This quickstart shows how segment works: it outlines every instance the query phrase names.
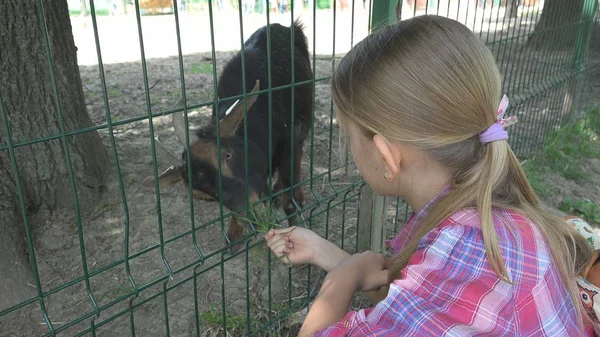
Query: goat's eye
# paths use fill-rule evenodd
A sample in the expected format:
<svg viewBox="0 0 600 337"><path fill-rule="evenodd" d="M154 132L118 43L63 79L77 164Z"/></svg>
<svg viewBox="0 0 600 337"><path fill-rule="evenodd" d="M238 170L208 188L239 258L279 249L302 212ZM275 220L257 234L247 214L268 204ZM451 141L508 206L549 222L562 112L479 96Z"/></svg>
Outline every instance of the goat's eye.
<svg viewBox="0 0 600 337"><path fill-rule="evenodd" d="M232 152L230 151L226 151L225 154L225 158L226 160L230 160L232 157Z"/></svg>

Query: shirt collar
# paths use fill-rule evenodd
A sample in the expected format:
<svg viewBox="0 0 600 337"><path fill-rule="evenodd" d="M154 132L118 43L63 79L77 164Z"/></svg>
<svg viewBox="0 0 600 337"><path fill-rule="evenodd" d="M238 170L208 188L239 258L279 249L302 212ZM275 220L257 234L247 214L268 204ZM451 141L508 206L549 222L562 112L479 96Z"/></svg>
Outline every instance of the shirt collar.
<svg viewBox="0 0 600 337"><path fill-rule="evenodd" d="M448 194L451 189L451 185L446 185L440 192L416 212L411 213L405 224L395 238L385 241L385 245L395 254L399 252L408 242L414 235L420 226L423 219L435 205L438 201Z"/></svg>

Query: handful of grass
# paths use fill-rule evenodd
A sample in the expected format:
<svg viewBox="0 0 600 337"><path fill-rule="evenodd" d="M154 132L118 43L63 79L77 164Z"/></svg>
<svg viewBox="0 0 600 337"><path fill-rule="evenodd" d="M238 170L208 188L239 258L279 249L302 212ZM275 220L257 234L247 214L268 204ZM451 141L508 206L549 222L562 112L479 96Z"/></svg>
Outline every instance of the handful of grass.
<svg viewBox="0 0 600 337"><path fill-rule="evenodd" d="M270 208L260 205L259 207L251 206L248 210L246 217L237 217L241 220L249 223L253 225L257 231L261 233L265 233L274 228L280 227L279 221L277 219Z"/></svg>
<svg viewBox="0 0 600 337"><path fill-rule="evenodd" d="M260 206L258 210L252 205L248 210L247 217L238 216L238 219L249 223L253 225L258 232L263 234L274 228L280 227L279 222L272 211L269 207ZM284 253L283 255L279 256L279 259L286 264L291 268L291 263L287 254ZM287 262L283 261L284 258L287 259Z"/></svg>

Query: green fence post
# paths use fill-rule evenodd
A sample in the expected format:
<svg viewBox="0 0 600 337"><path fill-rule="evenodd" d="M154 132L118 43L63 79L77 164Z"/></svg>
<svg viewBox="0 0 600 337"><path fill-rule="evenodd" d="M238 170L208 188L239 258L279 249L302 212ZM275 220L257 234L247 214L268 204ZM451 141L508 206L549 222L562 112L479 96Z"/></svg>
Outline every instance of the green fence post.
<svg viewBox="0 0 600 337"><path fill-rule="evenodd" d="M583 64L586 52L588 48L591 36L593 25L598 3L597 0L584 0L582 11L577 34L576 46L575 47L574 64L575 70L581 73L583 70Z"/></svg>
<svg viewBox="0 0 600 337"><path fill-rule="evenodd" d="M578 23L577 36L575 44L573 59L573 70L577 74L571 81L565 95L561 113L568 116L568 119L573 121L579 119L584 112L579 109L577 102L579 102L578 96L580 95L582 78L585 67L585 62L587 51L592 33L595 16L598 9L598 4L597 0L584 0L580 19Z"/></svg>
<svg viewBox="0 0 600 337"><path fill-rule="evenodd" d="M374 0L372 6L372 13L370 25L371 31L374 31L389 24L393 24L397 22L396 9L399 0Z"/></svg>
<svg viewBox="0 0 600 337"><path fill-rule="evenodd" d="M387 202L386 198L378 195L367 185L366 185L360 199L359 224L357 241L357 248L359 252L367 250L371 250L375 252L383 252L385 233L385 217ZM372 14L370 22L370 28L371 32L390 24L397 23L396 8L399 0L375 0L372 5Z"/></svg>

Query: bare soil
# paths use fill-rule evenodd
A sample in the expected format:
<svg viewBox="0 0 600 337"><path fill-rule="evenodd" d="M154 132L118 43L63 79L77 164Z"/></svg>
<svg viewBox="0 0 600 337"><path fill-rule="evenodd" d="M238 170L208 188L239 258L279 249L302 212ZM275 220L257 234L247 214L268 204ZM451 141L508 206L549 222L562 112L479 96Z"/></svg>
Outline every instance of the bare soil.
<svg viewBox="0 0 600 337"><path fill-rule="evenodd" d="M229 212L224 208L225 220L221 223L218 203L193 200L195 235L195 244L191 235L190 200L187 189L179 185L160 190L160 218L155 191L142 188L140 182L154 172L148 119L118 124L145 115L148 106L154 114L174 109L180 96L181 83L178 58L148 59L147 68L150 101L146 99L141 63L105 65L107 101L106 105L96 66L82 66L80 70L89 113L96 125L106 124L106 109L111 113L115 145L112 149L108 128L98 130L106 146L117 154L120 171L118 175L114 159L104 195L93 210L80 214L85 246L80 246L75 212L36 215L41 224L34 230L35 250L43 290L55 292L46 298L45 307L56 330L86 313L84 320L66 329L62 334L71 336L90 328L94 310L89 294L93 295L97 307L102 309L99 317L95 318L96 334L108 336L130 336L130 318L127 314L101 325L107 319L131 305L136 307L133 318L137 336L164 336L167 319L171 336L188 336L196 331L195 302L200 313L205 312L209 322L200 322L200 332L219 334L218 326L221 310L223 301L233 321L246 317L248 306L254 332L263 322L305 299L307 291L311 289L307 267L289 269L277 261L272 261L256 238L250 244L249 252L233 257L226 253L225 233ZM329 89L327 82L317 82L315 90L314 134L306 142L303 169L303 181L313 177L312 183L304 182L307 199L303 215L308 220L304 223L339 244L344 223L344 245L351 250L355 241L359 179L353 169L346 176L337 155L338 128L331 109ZM187 106L199 106L212 100L213 78L210 53L184 56ZM35 302L2 319L0 336L36 336L48 333L39 310L39 304ZM178 156L183 147L177 142L168 115L153 118L154 135L163 145L156 144L158 172L173 164L170 154ZM210 105L190 110L190 123L196 125L209 122ZM316 61L316 78L331 76L332 59ZM57 287L84 276L81 253L85 249L89 289L82 280L60 291ZM232 53L217 53L218 72ZM168 292L140 305L151 296L162 292L164 287ZM311 273L312 284L319 274L314 268ZM130 277L140 291L136 298ZM239 327L227 324L230 330L240 333ZM130 269L129 275L124 267L127 261ZM281 334L284 327L274 327ZM221 258L226 260L220 268Z"/></svg>

